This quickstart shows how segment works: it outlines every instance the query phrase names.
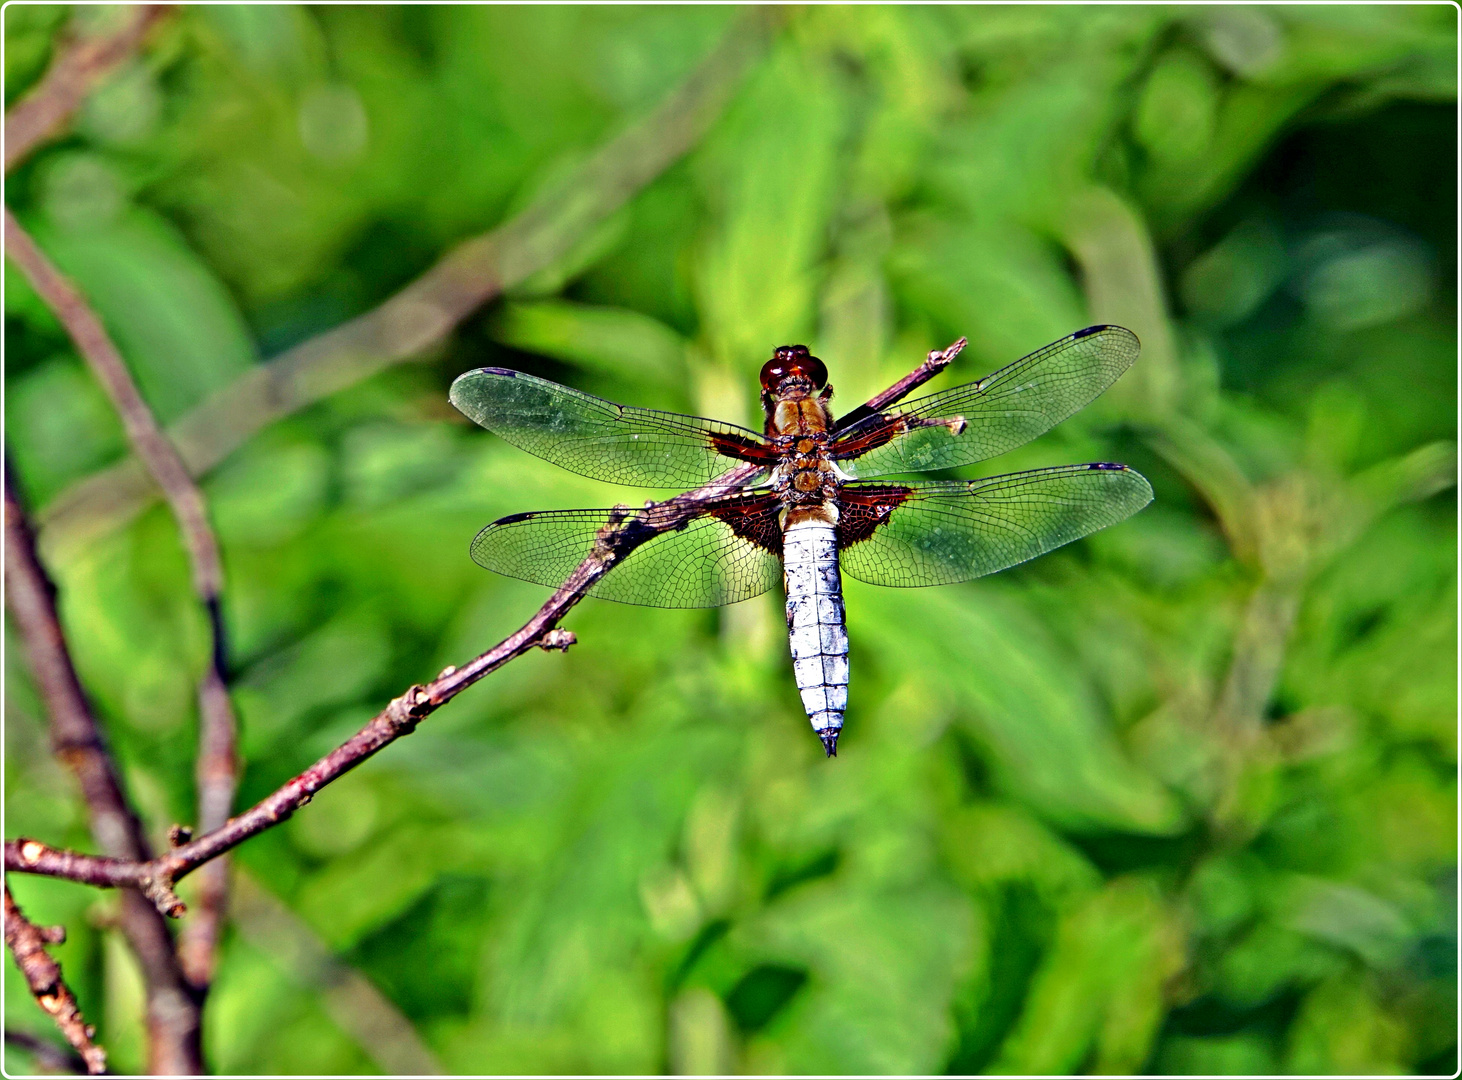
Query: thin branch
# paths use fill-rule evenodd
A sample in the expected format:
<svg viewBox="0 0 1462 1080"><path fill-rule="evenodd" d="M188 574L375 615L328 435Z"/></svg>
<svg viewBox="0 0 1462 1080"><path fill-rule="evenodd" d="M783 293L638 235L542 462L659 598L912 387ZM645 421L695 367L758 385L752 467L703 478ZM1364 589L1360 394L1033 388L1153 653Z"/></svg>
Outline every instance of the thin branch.
<svg viewBox="0 0 1462 1080"><path fill-rule="evenodd" d="M246 840L288 819L322 788L402 736L410 734L421 721L480 679L534 648L566 650L576 639L557 625L603 576L641 545L659 535L682 528L708 502L735 491L763 470L759 464L749 463L734 468L700 488L636 511L627 507L610 517L591 552L523 627L463 667L448 667L429 685L411 687L347 741L224 826L187 841L151 860L142 862L105 858L56 849L32 838L5 841L5 869L55 877L102 887L128 886L142 890L165 915L178 916L185 907L172 889L182 877ZM928 360L894 387L917 385L912 379L930 365ZM891 399L887 390L871 399L865 408Z"/></svg>
<svg viewBox="0 0 1462 1080"><path fill-rule="evenodd" d="M5 842L6 867L101 886L131 886L142 890L165 915L178 916L186 909L172 888L182 877L253 836L289 818L319 790L417 726L425 718L486 675L533 648L566 650L575 641L572 634L556 625L599 579L639 546L656 536L682 526L705 502L735 490L763 469L754 463L739 466L699 489L638 511L626 510L624 519L609 523L595 549L522 628L462 668L450 667L428 686L413 686L338 748L221 828L211 831L147 862L131 862L57 850L32 839Z"/></svg>
<svg viewBox="0 0 1462 1080"><path fill-rule="evenodd" d="M97 844L112 858L130 863L145 862L153 857L140 823L127 801L100 730L75 671L55 607L55 590L36 555L34 540L7 468L5 479L5 582L7 599L50 719L52 742L58 757L77 777ZM187 1074L201 1072L200 1015L197 1000L178 963L171 931L154 902L135 889L126 889L122 896L118 922L143 971L146 988L151 1060L148 1071L160 1074Z"/></svg>
<svg viewBox="0 0 1462 1080"><path fill-rule="evenodd" d="M192 568L195 586L201 597L216 598L221 590L221 565L217 543L207 520L206 508L201 491L141 395L123 359L99 319L73 285L50 262L6 206L4 213L4 235L6 252L61 323L120 414L129 442L163 493L178 520Z"/></svg>
<svg viewBox="0 0 1462 1080"><path fill-rule="evenodd" d="M106 1055L103 1049L92 1042L95 1032L86 1022L72 993L63 980L60 966L46 951L45 945L65 942L65 930L60 927L38 927L27 920L15 902L6 883L4 887L4 937L32 995L40 1006L55 1022L68 1042L82 1058L90 1074L102 1074L106 1067Z"/></svg>
<svg viewBox="0 0 1462 1080"><path fill-rule="evenodd" d="M930 351L922 364L887 389L837 420L833 428L833 432L839 432L897 402L944 370L967 345L967 339L962 337L944 349Z"/></svg>
<svg viewBox="0 0 1462 1080"><path fill-rule="evenodd" d="M32 839L5 840L6 869L57 877L100 887L131 887L142 889L146 879L146 870L154 864L152 860L143 862L106 856L96 856L54 848ZM160 911L170 915L180 915L183 909L182 902L169 892L166 896L157 896L155 902Z"/></svg>
<svg viewBox="0 0 1462 1080"><path fill-rule="evenodd" d="M195 772L198 796L198 832L207 832L223 826L229 820L238 785L237 726L226 683L226 663L220 606L216 597L206 603L215 642L212 657L199 688L200 723ZM196 911L182 930L178 948L179 961L189 981L198 990L211 985L228 902L229 870L227 860L221 859L202 869L198 883Z"/></svg>
<svg viewBox="0 0 1462 1080"><path fill-rule="evenodd" d="M28 1032L17 1029L5 1029L4 1034L5 1044L27 1052L42 1070L53 1073L86 1074L87 1068L86 1061L70 1049L64 1049L47 1040Z"/></svg>
<svg viewBox="0 0 1462 1080"><path fill-rule="evenodd" d="M197 773L200 832L217 828L228 820L237 786L236 721L227 688L227 650L220 604L223 580L219 543L209 521L205 498L140 392L117 347L84 297L50 262L6 206L4 213L6 252L62 324L120 415L130 443L163 494L176 519L191 567L194 586L212 631L209 661L198 690L200 721ZM196 988L206 987L210 980L227 897L227 868L222 862L204 875L197 912L186 931L179 953L186 974Z"/></svg>
<svg viewBox="0 0 1462 1080"><path fill-rule="evenodd" d="M4 169L7 173L44 141L59 133L97 82L131 55L154 23L171 9L166 6L139 6L126 10L124 23L108 36L80 38L69 43L54 60L40 82L11 108L4 118L5 134Z"/></svg>
<svg viewBox="0 0 1462 1080"><path fill-rule="evenodd" d="M129 806L103 737L75 671L56 612L54 588L37 557L33 537L18 499L7 459L4 484L5 528L4 578L8 603L49 716L52 745L55 754L77 777L90 818L91 831L102 850L117 858L146 861L152 854L140 822Z"/></svg>
<svg viewBox="0 0 1462 1080"><path fill-rule="evenodd" d="M205 474L266 425L400 362L422 357L477 308L562 258L592 230L691 149L712 125L764 45L778 15L775 9L755 8L744 14L700 66L650 114L605 143L564 183L544 191L522 212L493 230L460 244L419 278L369 312L290 349L235 381L189 412L169 429L170 437L193 476ZM42 514L43 546L49 551L67 547L126 523L156 496L155 487L136 459L128 459L71 486L50 503Z"/></svg>

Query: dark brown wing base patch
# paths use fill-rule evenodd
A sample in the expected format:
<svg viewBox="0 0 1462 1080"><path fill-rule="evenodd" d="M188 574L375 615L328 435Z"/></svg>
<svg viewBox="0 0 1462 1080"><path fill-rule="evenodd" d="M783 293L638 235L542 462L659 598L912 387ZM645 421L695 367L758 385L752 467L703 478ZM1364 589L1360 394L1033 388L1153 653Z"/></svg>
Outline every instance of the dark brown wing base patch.
<svg viewBox="0 0 1462 1080"><path fill-rule="evenodd" d="M745 437L731 433L711 432L707 437L713 448L723 456L742 461L769 465L773 465L781 458L776 449L762 442L757 442Z"/></svg>
<svg viewBox="0 0 1462 1080"><path fill-rule="evenodd" d="M846 429L833 443L831 455L835 460L844 460L860 456L886 444L896 437L904 434L910 429L906 418L897 415L875 414L857 425L856 430Z"/></svg>
<svg viewBox="0 0 1462 1080"><path fill-rule="evenodd" d="M839 493L838 500L840 513L837 528L839 548L843 549L870 538L877 528L887 523L894 510L904 503L913 492L909 486L884 484L861 484L855 488L845 485Z"/></svg>
<svg viewBox="0 0 1462 1080"><path fill-rule="evenodd" d="M780 499L772 492L752 495L737 495L707 506L706 513L724 522L735 534L779 558L782 558L783 538L780 517L782 506Z"/></svg>

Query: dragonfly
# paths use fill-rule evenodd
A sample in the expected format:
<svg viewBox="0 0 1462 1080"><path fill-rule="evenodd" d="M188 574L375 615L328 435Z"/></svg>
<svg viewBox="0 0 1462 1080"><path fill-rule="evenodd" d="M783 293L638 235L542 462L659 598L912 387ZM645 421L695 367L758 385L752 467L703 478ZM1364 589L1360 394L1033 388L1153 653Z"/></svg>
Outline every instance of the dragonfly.
<svg viewBox="0 0 1462 1080"><path fill-rule="evenodd" d="M760 371L763 432L712 419L617 404L525 373L490 366L467 372L453 382L449 400L467 417L522 450L592 479L645 488L697 488L738 468L747 480L700 503L689 517L644 542L593 584L586 595L623 603L668 608L712 607L745 601L783 584L792 664L803 706L828 758L835 756L848 702L849 653L841 575L884 587L934 586L965 581L1015 566L1129 517L1152 501L1147 479L1123 464L1101 462L1041 468L972 480L901 480L889 478L960 467L1001 455L1039 436L1095 399L1131 366L1141 350L1136 335L1117 325L1098 325L1079 330L981 379L899 404L860 408L834 420L827 367L803 345L779 346ZM556 588L603 542L607 531L648 523L653 503L645 508L544 510L508 515L483 528L471 543L471 558L486 570Z"/></svg>

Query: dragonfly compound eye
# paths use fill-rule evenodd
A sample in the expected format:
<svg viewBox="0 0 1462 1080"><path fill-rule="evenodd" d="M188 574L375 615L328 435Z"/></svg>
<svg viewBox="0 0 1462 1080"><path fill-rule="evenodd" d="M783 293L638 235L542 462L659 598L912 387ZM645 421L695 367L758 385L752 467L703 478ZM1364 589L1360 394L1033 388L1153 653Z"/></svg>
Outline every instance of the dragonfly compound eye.
<svg viewBox="0 0 1462 1080"><path fill-rule="evenodd" d="M801 378L811 383L816 390L824 387L828 379L827 369L821 360L811 355L805 345L781 346L775 350L772 358L762 367L760 378L762 387L768 391L775 391L785 379L793 377Z"/></svg>

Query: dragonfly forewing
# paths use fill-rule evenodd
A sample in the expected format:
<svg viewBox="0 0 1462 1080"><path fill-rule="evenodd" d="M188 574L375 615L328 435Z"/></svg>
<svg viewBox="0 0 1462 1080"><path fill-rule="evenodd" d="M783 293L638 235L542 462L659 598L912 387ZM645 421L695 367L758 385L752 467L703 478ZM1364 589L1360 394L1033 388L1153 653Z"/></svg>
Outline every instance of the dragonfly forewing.
<svg viewBox="0 0 1462 1080"><path fill-rule="evenodd" d="M453 405L474 421L519 448L581 475L631 487L698 487L743 461L765 461L769 469L776 461L759 434L737 425L656 410L624 406L536 377L505 369L481 368L456 378L448 395Z"/></svg>
<svg viewBox="0 0 1462 1080"><path fill-rule="evenodd" d="M1118 326L1096 326L1071 334L978 381L911 401L866 418L839 432L832 449L834 458L851 461L848 470L861 477L954 468L991 458L1025 444L1081 409L1108 388L1136 359L1141 347L1134 333Z"/></svg>

